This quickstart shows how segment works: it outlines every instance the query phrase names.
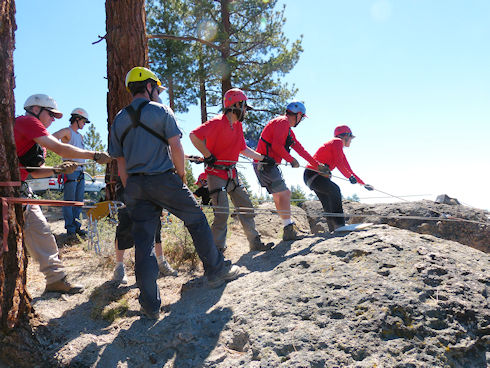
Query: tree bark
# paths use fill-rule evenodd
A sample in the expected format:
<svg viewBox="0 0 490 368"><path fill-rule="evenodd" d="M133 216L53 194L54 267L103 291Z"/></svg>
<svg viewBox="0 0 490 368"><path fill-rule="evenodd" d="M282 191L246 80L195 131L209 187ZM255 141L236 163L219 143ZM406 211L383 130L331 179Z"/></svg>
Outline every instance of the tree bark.
<svg viewBox="0 0 490 368"><path fill-rule="evenodd" d="M222 81L222 97L224 97L225 92L232 88L231 77L231 73L229 69L230 45L230 38L231 28L230 15L229 8L230 0L221 0L221 20L223 28L224 34L224 39L220 47L221 56L221 60L223 64Z"/></svg>
<svg viewBox="0 0 490 368"><path fill-rule="evenodd" d="M109 136L111 126L115 116L119 111L131 102L132 97L125 87L125 76L131 68L138 66L148 67L148 42L146 34L146 16L144 0L106 0L106 27L108 92L107 96L108 124ZM107 199L115 199L114 185L117 177L117 164L114 160L106 169L106 193Z"/></svg>
<svg viewBox="0 0 490 368"><path fill-rule="evenodd" d="M206 83L205 72L204 68L202 50L202 46L200 46L199 61L198 60L199 66L199 74L200 100L201 120L201 124L204 124L207 120L207 108L206 87Z"/></svg>
<svg viewBox="0 0 490 368"><path fill-rule="evenodd" d="M0 160L0 197L19 197L19 186L11 186L12 182L20 182L17 154L13 132L15 108L15 103L13 90L15 86L13 58L13 53L15 46L15 37L14 33L17 27L15 20L15 0L3 0L0 4L0 55ZM8 236L7 240L8 250L7 252L3 243L3 227L0 227L0 238L2 242L0 253L0 323L2 331L6 332L18 326L21 321L31 310L30 299L26 287L26 279L27 259L22 237L23 216L21 204L7 206L7 214L2 207L0 212L8 221Z"/></svg>

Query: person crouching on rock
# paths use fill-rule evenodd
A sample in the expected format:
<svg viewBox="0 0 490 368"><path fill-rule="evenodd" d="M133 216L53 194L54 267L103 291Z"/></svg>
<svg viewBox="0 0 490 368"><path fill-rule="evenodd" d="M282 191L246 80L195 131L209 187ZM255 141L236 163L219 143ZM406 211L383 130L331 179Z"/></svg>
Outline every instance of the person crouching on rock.
<svg viewBox="0 0 490 368"><path fill-rule="evenodd" d="M325 174L320 173L314 170L313 166L309 165L305 168L304 177L304 181L307 186L315 192L323 206L323 210L327 213L337 213L343 215L336 217L327 217L327 222L330 232L338 228L345 225L345 219L343 212L341 192L339 186L331 181L331 173ZM369 191L375 189L370 185L366 184L352 171L343 151L343 147L349 147L354 137L350 128L346 124L335 128L334 135L336 137L322 145L313 156L315 160L328 166L330 170L337 168L353 184L357 183L364 186Z"/></svg>

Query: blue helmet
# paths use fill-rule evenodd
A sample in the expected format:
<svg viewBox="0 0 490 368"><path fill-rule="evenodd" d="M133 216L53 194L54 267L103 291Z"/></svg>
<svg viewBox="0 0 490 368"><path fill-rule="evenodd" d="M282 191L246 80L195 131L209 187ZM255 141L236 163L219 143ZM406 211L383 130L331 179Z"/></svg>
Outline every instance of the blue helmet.
<svg viewBox="0 0 490 368"><path fill-rule="evenodd" d="M294 100L287 104L286 110L292 112L292 113L296 113L300 112L301 113L306 117L306 109L304 104L300 101Z"/></svg>

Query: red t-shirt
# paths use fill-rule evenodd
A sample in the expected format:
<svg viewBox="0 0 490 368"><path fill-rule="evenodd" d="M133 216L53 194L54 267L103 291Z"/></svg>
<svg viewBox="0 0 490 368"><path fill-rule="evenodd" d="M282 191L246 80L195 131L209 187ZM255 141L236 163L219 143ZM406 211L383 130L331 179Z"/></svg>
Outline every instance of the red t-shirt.
<svg viewBox="0 0 490 368"><path fill-rule="evenodd" d="M334 138L321 146L313 156L318 162L323 163L328 165L331 171L337 167L342 174L348 179L352 174L356 178L359 184L363 185L365 184L352 170L343 152L343 141L339 138ZM308 164L307 168L316 169Z"/></svg>
<svg viewBox="0 0 490 368"><path fill-rule="evenodd" d="M295 135L290 126L287 116L284 115L273 119L265 126L261 134L261 138L270 143L269 149L267 151L267 144L260 138L258 144L256 151L261 154L271 156L279 165L283 159L290 163L293 161L293 157L289 154L285 148L286 140L289 134L293 141L291 148L293 149L311 165L316 169L318 167L318 163L303 147L296 138Z"/></svg>
<svg viewBox="0 0 490 368"><path fill-rule="evenodd" d="M216 165L231 165L238 161L240 152L247 148L243 133L243 128L241 122L237 121L231 127L229 121L225 114L220 114L192 131L191 133L201 140L205 141L206 146L211 153L217 158ZM206 168L207 175L214 175L224 179L228 179L228 175L227 171L213 168ZM233 177L236 177L236 170L233 170Z"/></svg>
<svg viewBox="0 0 490 368"><path fill-rule="evenodd" d="M25 154L35 143L34 138L50 135L49 134L42 122L33 116L27 115L25 116L20 116L15 119L14 130L14 136L16 147L17 154L19 157ZM27 178L28 174L27 170L21 169L20 171L21 177L22 182Z"/></svg>

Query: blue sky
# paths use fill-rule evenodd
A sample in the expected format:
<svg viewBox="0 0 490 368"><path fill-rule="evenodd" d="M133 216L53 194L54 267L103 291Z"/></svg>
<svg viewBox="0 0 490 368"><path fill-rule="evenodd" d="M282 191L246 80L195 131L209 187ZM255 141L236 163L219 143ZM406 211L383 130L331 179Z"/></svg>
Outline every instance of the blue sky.
<svg viewBox="0 0 490 368"><path fill-rule="evenodd" d="M483 0L454 1L450 0L407 0L403 1L375 0L338 1L329 0L286 1L279 4L286 4L285 34L291 41L303 34L303 53L296 67L283 80L299 88L297 98L306 102L308 118L295 129L296 136L311 154L332 136L334 127L343 123L350 126L356 136L351 147L344 150L354 171L366 182L383 191L396 195L429 194L419 198L435 199L436 195L445 193L471 206L490 209L489 183L490 151L488 140L490 129L490 2ZM17 16L16 49L14 54L16 113L22 115L25 98L34 93L45 93L54 97L65 116L49 129L53 132L67 125L69 114L74 107L85 107L105 142L107 121L106 43L90 44L105 34L105 13L104 0L86 0L82 2L51 0L39 2L17 1ZM185 151L190 154L197 154L187 135L200 121L198 109L193 107L188 114L179 114L177 118L184 132L183 142ZM381 196L336 178L345 197L356 194L368 203L383 201L369 198ZM309 193L302 181L303 169L284 168L283 173L289 185L300 185ZM253 189L259 191L253 170L243 169ZM195 175L202 168L195 167ZM342 176L337 170L333 175Z"/></svg>

